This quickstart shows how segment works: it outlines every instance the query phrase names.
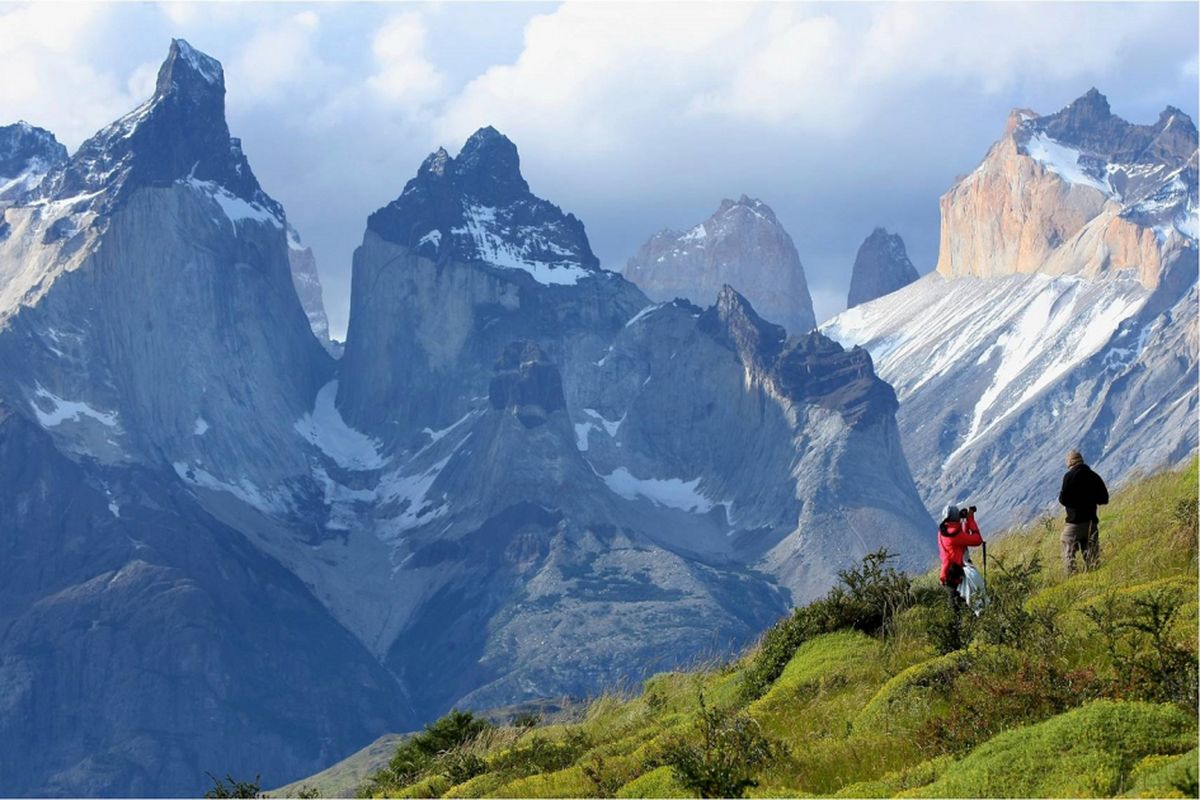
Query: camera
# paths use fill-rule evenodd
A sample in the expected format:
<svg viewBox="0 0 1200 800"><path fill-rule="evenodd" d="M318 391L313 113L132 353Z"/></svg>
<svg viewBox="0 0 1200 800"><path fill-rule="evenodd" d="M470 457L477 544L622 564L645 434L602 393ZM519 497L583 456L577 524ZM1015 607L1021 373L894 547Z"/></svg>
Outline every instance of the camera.
<svg viewBox="0 0 1200 800"><path fill-rule="evenodd" d="M975 514L977 510L977 506L971 506L968 508L963 508L959 510L959 519L967 519L971 515Z"/></svg>

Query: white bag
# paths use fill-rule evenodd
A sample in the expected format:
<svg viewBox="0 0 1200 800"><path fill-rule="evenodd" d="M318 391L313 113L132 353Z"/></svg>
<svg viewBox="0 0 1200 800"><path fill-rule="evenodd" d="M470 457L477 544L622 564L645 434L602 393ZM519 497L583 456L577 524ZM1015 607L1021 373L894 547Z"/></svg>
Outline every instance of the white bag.
<svg viewBox="0 0 1200 800"><path fill-rule="evenodd" d="M964 576L958 587L958 592L968 606L976 616L980 614L987 600L985 583L982 576L972 563L966 561L963 566Z"/></svg>

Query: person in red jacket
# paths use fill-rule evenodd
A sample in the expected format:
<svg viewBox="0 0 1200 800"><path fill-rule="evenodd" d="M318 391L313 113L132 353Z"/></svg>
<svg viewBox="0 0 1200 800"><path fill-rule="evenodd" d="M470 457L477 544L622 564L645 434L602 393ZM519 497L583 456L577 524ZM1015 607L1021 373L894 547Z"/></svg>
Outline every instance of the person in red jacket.
<svg viewBox="0 0 1200 800"><path fill-rule="evenodd" d="M956 611L960 608L963 602L958 590L964 575L963 566L968 547L982 546L983 540L972 509L959 510L956 505L948 505L944 512L943 520L940 524L938 540L941 560L940 581L946 591L949 602Z"/></svg>

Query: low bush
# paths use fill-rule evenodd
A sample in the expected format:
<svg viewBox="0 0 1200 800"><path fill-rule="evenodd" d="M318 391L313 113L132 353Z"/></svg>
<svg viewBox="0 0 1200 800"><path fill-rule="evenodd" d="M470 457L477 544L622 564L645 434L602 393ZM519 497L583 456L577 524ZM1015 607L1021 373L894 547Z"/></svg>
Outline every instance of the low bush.
<svg viewBox="0 0 1200 800"><path fill-rule="evenodd" d="M426 726L424 730L401 743L385 768L369 776L360 793L370 796L391 794L429 774L438 772L443 766L460 774L479 765L466 758L457 758L452 755L453 751L493 727L490 723L467 712L453 711Z"/></svg>
<svg viewBox="0 0 1200 800"><path fill-rule="evenodd" d="M865 556L858 567L838 572L840 584L830 590L824 598L797 609L766 632L742 677L741 700L748 702L762 696L783 671L801 644L816 635L851 629L874 635L890 633L895 617L913 603L911 578L887 564L896 556L881 549Z"/></svg>
<svg viewBox="0 0 1200 800"><path fill-rule="evenodd" d="M218 778L210 773L207 773L214 786L205 793L204 798L257 798L262 797L261 788L261 777L257 774L253 781L241 781L236 779L231 775L227 774L225 779Z"/></svg>
<svg viewBox="0 0 1200 800"><path fill-rule="evenodd" d="M1168 587L1129 596L1110 593L1100 601L1082 610L1104 639L1107 658L1112 669L1110 692L1117 697L1179 703L1195 712L1197 701L1197 653L1174 640L1170 635L1173 622L1184 600L1181 593Z"/></svg>
<svg viewBox="0 0 1200 800"><path fill-rule="evenodd" d="M698 715L698 730L695 735L674 737L663 750L662 760L670 767L678 783L703 798L734 798L744 796L746 790L759 784L753 776L758 768L784 753L783 747L764 736L757 721L740 710L710 708L700 693Z"/></svg>

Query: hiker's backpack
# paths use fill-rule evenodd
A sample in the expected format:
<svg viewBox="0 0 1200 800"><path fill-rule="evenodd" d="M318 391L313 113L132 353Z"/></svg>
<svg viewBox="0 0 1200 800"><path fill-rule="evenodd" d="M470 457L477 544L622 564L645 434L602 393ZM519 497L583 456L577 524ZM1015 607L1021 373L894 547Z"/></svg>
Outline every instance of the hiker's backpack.
<svg viewBox="0 0 1200 800"><path fill-rule="evenodd" d="M972 563L965 561L963 567L963 578L958 587L958 592L967 605L976 616L981 613L987 601L986 587L983 577Z"/></svg>

